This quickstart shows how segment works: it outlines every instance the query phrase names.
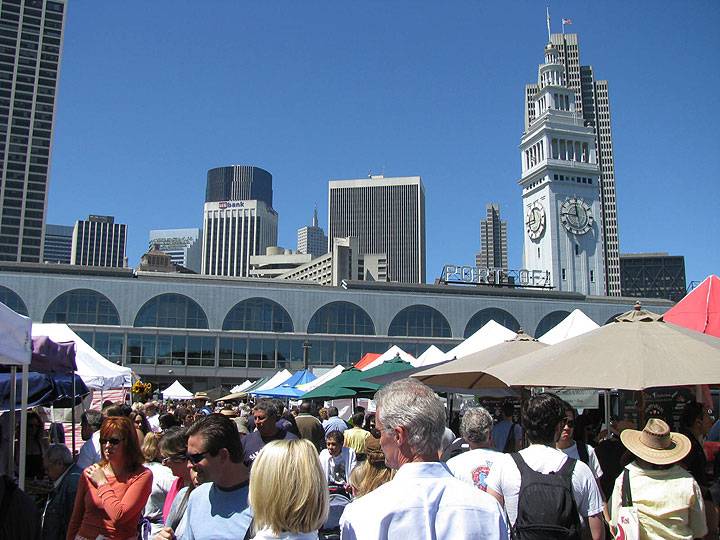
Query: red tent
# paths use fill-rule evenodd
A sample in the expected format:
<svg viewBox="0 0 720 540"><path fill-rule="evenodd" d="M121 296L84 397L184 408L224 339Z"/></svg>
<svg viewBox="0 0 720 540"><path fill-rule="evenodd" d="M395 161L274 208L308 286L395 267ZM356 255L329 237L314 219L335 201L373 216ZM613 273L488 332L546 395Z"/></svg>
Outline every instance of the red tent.
<svg viewBox="0 0 720 540"><path fill-rule="evenodd" d="M367 353L355 364L354 368L361 370L365 367L381 356L381 354L375 353Z"/></svg>
<svg viewBox="0 0 720 540"><path fill-rule="evenodd" d="M668 311L663 316L663 320L680 326L713 336L720 337L720 277L711 275Z"/></svg>
<svg viewBox="0 0 720 540"><path fill-rule="evenodd" d="M720 337L720 278L714 275L710 275L706 279L663 315L663 320L680 326L713 336ZM698 401L702 401L707 407L713 407L709 386L701 385L696 391Z"/></svg>

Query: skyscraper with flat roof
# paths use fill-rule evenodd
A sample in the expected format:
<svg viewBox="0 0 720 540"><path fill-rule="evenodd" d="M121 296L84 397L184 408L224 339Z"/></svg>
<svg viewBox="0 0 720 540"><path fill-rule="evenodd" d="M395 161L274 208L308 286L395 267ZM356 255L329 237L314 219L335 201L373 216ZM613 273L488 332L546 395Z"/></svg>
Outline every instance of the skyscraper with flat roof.
<svg viewBox="0 0 720 540"><path fill-rule="evenodd" d="M78 220L75 224L73 234L71 258L72 264L86 266L99 266L120 268L125 267L125 261L127 238L127 225L115 223L113 216L90 215L87 220Z"/></svg>
<svg viewBox="0 0 720 540"><path fill-rule="evenodd" d="M181 229L171 229L151 230L149 233L148 249L152 249L155 245L161 251L169 255L173 264L179 265L199 273L201 260L202 231L198 228L183 228Z"/></svg>
<svg viewBox="0 0 720 540"><path fill-rule="evenodd" d="M59 65L62 47L66 0L0 0L0 261L42 262L42 256L48 189L48 177Z"/></svg>
<svg viewBox="0 0 720 540"><path fill-rule="evenodd" d="M600 193L603 255L605 267L605 288L609 296L620 296L621 292L619 251L615 179L608 85L607 80L595 80L593 66L581 66L580 61L578 34L551 34L550 43L556 48L564 73L566 85L575 92L575 109L581 116L585 125L593 129L597 143L597 160L600 170ZM526 131L540 113L535 106L535 99L540 88L539 84L528 84L525 90L525 127Z"/></svg>
<svg viewBox="0 0 720 540"><path fill-rule="evenodd" d="M387 258L387 280L403 283L425 283L425 197L423 185L420 176L388 178L378 174L367 179L335 180L329 181L329 228L328 241L330 246L334 238L356 237L359 243L359 254L385 254Z"/></svg>
<svg viewBox="0 0 720 540"><path fill-rule="evenodd" d="M298 229L297 238L297 250L299 253L310 254L315 258L328 253L328 239L324 231L318 224L318 219L317 208L315 208L313 215L312 225Z"/></svg>
<svg viewBox="0 0 720 540"><path fill-rule="evenodd" d="M507 222L500 219L500 209L498 204L491 203L486 205L486 218L480 222L480 251L476 256L476 266L482 268L497 268L508 269Z"/></svg>
<svg viewBox="0 0 720 540"><path fill-rule="evenodd" d="M46 224L45 229L43 257L43 262L70 264L72 259L72 243L74 228L73 226Z"/></svg>

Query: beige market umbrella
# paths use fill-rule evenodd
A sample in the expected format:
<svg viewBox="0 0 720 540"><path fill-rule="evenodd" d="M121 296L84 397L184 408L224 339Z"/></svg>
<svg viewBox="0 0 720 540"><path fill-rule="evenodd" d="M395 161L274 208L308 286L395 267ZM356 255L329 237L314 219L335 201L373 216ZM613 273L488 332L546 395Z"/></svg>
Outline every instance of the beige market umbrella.
<svg viewBox="0 0 720 540"><path fill-rule="evenodd" d="M508 361L536 350L548 347L537 341L520 330L515 338L501 343L497 345L427 369L411 375L429 386L446 391L461 392L482 389L507 389L508 385L500 379L488 373L491 366Z"/></svg>
<svg viewBox="0 0 720 540"><path fill-rule="evenodd" d="M560 343L505 362L488 366L486 370L488 374L513 386L558 386L582 388L614 388L628 390L640 390L656 387L720 383L720 339L664 322L661 315L642 310L638 303L634 309L618 317L617 321Z"/></svg>

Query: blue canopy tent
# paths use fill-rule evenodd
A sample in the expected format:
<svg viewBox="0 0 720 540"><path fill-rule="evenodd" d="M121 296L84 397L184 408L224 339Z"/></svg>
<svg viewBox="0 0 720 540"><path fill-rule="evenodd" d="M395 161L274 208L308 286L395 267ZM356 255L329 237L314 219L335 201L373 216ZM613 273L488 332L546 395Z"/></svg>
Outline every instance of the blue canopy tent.
<svg viewBox="0 0 720 540"><path fill-rule="evenodd" d="M83 381L77 375L69 374L49 374L33 372L28 373L28 408L40 405L66 408L80 403L82 399L89 391ZM11 410L12 404L12 384L13 378L10 373L0 373L0 410L5 411ZM15 393L16 399L15 410L19 410L23 407L18 399L20 380L14 382L17 388Z"/></svg>
<svg viewBox="0 0 720 540"><path fill-rule="evenodd" d="M295 373L283 383L277 387L263 391L257 395L264 397L269 397L291 399L297 399L303 396L306 392L298 389L297 386L310 382L316 379L316 376L307 370L302 370Z"/></svg>

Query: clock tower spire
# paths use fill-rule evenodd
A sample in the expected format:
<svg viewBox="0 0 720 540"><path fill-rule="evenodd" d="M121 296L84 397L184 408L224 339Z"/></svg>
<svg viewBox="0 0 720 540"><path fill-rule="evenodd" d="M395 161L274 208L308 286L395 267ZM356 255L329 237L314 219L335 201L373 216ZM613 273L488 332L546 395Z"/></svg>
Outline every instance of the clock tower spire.
<svg viewBox="0 0 720 540"><path fill-rule="evenodd" d="M533 117L521 139L522 174L519 183L522 189L525 230L524 239L524 268L549 271L554 290L578 292L590 295L606 295L605 284L600 203L600 171L593 128L585 126L582 115L576 110L575 93L568 85L559 52L550 41L544 49L544 63L539 65L536 95L531 105L534 109Z"/></svg>

